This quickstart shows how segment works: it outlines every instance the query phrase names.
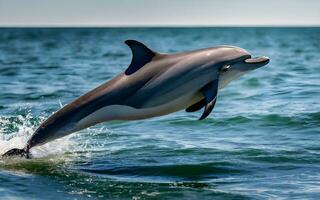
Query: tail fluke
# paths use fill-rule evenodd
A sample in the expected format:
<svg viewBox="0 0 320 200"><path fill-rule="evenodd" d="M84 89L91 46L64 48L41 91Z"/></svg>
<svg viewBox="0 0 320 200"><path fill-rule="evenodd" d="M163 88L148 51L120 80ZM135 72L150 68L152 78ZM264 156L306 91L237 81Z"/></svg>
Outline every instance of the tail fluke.
<svg viewBox="0 0 320 200"><path fill-rule="evenodd" d="M29 151L25 149L19 149L16 148L12 149L3 154L1 157L5 158L12 157L24 157L28 159L32 158L31 157L31 155Z"/></svg>

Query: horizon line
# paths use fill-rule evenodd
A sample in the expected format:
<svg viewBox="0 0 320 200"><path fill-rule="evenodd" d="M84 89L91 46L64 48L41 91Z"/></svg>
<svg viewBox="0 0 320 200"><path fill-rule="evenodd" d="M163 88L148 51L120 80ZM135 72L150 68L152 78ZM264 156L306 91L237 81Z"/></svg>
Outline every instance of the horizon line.
<svg viewBox="0 0 320 200"><path fill-rule="evenodd" d="M310 24L306 25L298 24L269 24L263 25L259 24L253 25L247 25L245 24L241 25L237 24L231 25L227 24L229 25L0 25L0 28L249 28L253 27L262 28L309 28L316 28L320 27L320 24Z"/></svg>

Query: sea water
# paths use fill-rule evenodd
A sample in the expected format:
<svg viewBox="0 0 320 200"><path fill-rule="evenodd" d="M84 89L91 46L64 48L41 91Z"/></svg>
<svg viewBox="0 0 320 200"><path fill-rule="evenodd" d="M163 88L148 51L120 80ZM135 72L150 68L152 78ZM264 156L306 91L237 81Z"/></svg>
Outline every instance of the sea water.
<svg viewBox="0 0 320 200"><path fill-rule="evenodd" d="M60 28L0 29L0 154L13 147L23 147L39 124L62 106L113 77L126 69L131 59L131 51L123 42L127 39L134 39L143 42L153 50L166 53L173 53L224 44L242 47L257 56L262 55L270 57L271 61L268 65L246 75L235 81L219 92L217 103L212 114L205 120L199 121L202 111L193 113L179 112L165 116L146 120L125 122L106 122L33 149L34 160L17 159L0 160L0 199L211 199L320 199L320 28L231 28Z"/></svg>

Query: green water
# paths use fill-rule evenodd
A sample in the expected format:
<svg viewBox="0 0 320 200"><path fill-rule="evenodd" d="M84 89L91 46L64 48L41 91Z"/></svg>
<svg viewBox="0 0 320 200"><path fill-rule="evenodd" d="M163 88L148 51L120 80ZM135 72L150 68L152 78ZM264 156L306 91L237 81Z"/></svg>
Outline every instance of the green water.
<svg viewBox="0 0 320 200"><path fill-rule="evenodd" d="M248 50L255 55L264 55L270 57L271 61L268 65L242 77L219 92L218 100L213 113L204 121L197 120L203 113L187 113L183 111L162 117L139 121L104 123L37 148L31 149L35 159L29 160L18 159L8 160L0 160L0 199L184 199L320 199L320 28L122 28L84 29L0 29L0 154L11 148L23 146L40 123L53 112L80 95L106 81L125 70L131 59L131 52L122 42L127 39L141 40L155 50L170 53L225 44L239 46Z"/></svg>

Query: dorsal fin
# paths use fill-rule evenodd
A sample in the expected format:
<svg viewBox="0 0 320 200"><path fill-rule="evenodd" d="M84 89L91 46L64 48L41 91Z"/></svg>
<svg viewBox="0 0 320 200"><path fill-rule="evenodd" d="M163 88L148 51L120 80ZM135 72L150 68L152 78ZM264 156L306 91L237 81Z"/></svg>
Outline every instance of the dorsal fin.
<svg viewBox="0 0 320 200"><path fill-rule="evenodd" d="M156 53L140 42L133 40L126 40L125 43L129 46L132 51L132 59L131 63L125 72L126 75L130 75L136 72L137 71L147 63L151 61L152 59L156 54Z"/></svg>

